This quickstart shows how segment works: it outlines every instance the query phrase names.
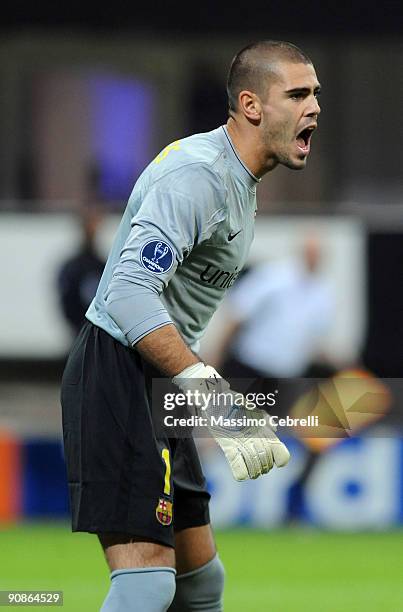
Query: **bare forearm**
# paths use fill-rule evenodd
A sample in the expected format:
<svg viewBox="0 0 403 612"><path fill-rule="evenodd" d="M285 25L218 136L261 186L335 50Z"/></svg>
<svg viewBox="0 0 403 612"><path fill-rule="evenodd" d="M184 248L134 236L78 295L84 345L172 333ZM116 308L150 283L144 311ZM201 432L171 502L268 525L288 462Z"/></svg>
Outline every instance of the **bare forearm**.
<svg viewBox="0 0 403 612"><path fill-rule="evenodd" d="M148 334L135 345L136 350L140 353L142 357L164 374L172 377L180 373L187 367L200 361L200 358L195 355L185 343L174 325L168 324Z"/></svg>

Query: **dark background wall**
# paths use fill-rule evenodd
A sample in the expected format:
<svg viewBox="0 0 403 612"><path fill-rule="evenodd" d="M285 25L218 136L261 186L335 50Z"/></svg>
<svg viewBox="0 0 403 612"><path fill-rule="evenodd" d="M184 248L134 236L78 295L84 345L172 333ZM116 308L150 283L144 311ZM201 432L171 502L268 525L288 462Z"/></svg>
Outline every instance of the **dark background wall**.
<svg viewBox="0 0 403 612"><path fill-rule="evenodd" d="M338 38L348 35L376 37L380 35L401 34L402 5L397 1L356 0L352 2L325 2L318 0L309 0L301 3L278 0L257 1L253 3L219 2L208 0L200 2L182 2L170 3L159 0L148 4L120 2L79 5L63 2L52 5L28 5L24 2L13 2L1 19L3 28L32 24L55 27L75 25L110 32L115 29L158 30L167 35L174 32L183 35L209 32L268 33L278 36L286 34L301 34L313 36L330 35Z"/></svg>

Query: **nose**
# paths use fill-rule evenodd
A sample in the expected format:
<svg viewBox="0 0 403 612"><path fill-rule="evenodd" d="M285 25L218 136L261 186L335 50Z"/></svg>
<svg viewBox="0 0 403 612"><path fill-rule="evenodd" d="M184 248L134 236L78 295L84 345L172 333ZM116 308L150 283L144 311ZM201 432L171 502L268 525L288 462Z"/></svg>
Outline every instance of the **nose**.
<svg viewBox="0 0 403 612"><path fill-rule="evenodd" d="M308 109L307 115L310 116L317 116L320 114L321 110L318 100L316 96L312 96Z"/></svg>

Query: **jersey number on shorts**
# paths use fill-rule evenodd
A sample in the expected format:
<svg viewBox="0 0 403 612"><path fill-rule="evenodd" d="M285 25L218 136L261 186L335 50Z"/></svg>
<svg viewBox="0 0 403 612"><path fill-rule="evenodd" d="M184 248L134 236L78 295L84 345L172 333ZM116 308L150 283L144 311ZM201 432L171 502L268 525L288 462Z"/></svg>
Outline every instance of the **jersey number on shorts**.
<svg viewBox="0 0 403 612"><path fill-rule="evenodd" d="M171 467L169 450L165 447L162 451L162 458L164 462L166 467L165 472L164 493L164 494L169 495L170 495L171 489L170 481L171 471Z"/></svg>

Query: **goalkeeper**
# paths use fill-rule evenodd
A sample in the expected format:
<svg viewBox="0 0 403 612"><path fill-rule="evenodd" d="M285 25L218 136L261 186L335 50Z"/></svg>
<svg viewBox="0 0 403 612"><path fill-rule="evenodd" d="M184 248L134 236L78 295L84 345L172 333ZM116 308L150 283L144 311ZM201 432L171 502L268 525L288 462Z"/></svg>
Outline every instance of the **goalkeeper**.
<svg viewBox="0 0 403 612"><path fill-rule="evenodd" d="M182 389L192 388L208 378L220 376L197 356L199 340L216 308L246 262L252 240L256 205L256 188L262 176L280 163L294 169L304 168L310 148L310 139L320 111L317 100L319 85L310 59L300 50L289 43L266 41L253 44L236 54L228 76L229 116L227 124L205 134L199 134L171 143L154 159L137 181L124 214L95 297L86 315L88 319L72 348L63 377L62 388L63 428L73 531L88 531L98 536L111 572L111 587L102 607L103 612L184 612L196 610L221 611L224 571L215 549L209 518L209 498L193 438L172 439L154 431L151 406L151 382L156 373L173 378ZM234 432L220 428L213 433L226 456L235 479L255 478L287 463L290 454L271 429L263 427Z"/></svg>

